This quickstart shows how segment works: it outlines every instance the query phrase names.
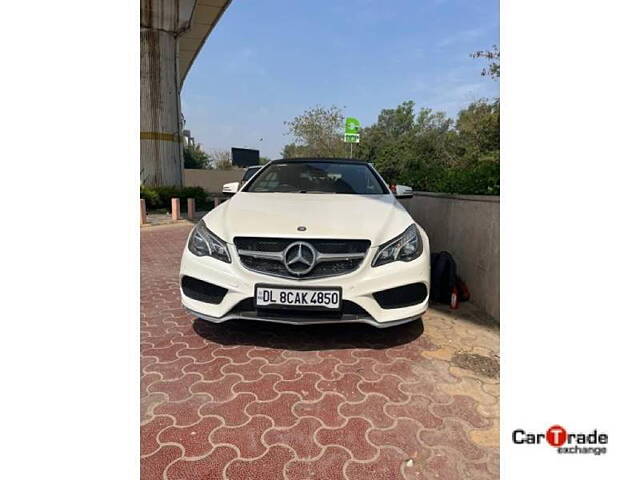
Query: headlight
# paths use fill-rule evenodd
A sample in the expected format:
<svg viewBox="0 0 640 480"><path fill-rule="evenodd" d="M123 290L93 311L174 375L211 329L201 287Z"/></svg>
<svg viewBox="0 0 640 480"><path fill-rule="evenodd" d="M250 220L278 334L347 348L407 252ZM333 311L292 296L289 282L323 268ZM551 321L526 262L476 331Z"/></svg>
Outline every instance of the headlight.
<svg viewBox="0 0 640 480"><path fill-rule="evenodd" d="M411 261L417 258L421 255L423 248L421 237L416 225L412 223L403 233L380 246L372 262L372 268L396 261Z"/></svg>
<svg viewBox="0 0 640 480"><path fill-rule="evenodd" d="M188 243L188 248L191 253L198 256L210 256L226 263L231 263L231 257L224 241L211 232L206 226L204 222L200 221L195 226Z"/></svg>

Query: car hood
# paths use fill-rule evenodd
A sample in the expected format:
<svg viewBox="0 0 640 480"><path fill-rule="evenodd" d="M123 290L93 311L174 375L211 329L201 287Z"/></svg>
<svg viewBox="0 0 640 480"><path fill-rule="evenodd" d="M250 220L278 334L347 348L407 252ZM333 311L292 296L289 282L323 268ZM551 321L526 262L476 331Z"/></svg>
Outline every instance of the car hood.
<svg viewBox="0 0 640 480"><path fill-rule="evenodd" d="M402 205L391 195L300 194L296 193L254 193L240 192L207 214L204 218L208 228L228 243L232 243L234 238L240 236L252 236L298 238L368 239L374 247L403 232L413 221ZM305 231L297 231L300 226L306 227Z"/></svg>

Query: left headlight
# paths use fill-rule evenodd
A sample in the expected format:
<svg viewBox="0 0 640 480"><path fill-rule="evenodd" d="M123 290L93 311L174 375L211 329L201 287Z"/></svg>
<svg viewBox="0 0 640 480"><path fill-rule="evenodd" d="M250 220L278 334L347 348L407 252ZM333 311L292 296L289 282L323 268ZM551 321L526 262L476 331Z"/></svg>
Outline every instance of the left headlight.
<svg viewBox="0 0 640 480"><path fill-rule="evenodd" d="M195 226L188 243L188 248L190 252L197 256L210 256L226 263L231 263L231 258L225 242L214 234L206 227L205 223L201 220Z"/></svg>
<svg viewBox="0 0 640 480"><path fill-rule="evenodd" d="M421 255L423 248L421 237L415 224L412 224L401 234L380 246L372 262L372 267L381 266L396 261L403 261L408 262L417 258Z"/></svg>

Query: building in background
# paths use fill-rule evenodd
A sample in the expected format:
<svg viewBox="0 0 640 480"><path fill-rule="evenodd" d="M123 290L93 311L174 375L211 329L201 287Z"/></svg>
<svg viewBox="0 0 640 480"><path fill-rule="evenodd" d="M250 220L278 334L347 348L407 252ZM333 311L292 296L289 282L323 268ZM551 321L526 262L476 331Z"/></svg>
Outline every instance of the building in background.
<svg viewBox="0 0 640 480"><path fill-rule="evenodd" d="M191 136L191 134L190 130L184 128L183 133L183 141L184 147L195 147L196 145L194 137Z"/></svg>

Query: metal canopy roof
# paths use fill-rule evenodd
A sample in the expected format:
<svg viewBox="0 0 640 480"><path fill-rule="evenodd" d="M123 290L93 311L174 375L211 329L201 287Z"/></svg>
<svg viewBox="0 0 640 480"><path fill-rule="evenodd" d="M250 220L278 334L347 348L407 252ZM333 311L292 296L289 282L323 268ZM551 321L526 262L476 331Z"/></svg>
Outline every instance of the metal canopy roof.
<svg viewBox="0 0 640 480"><path fill-rule="evenodd" d="M179 37L178 63L179 73L178 81L181 89L188 72L197 55L204 44L208 36L231 2L231 0L197 0L191 20L191 28Z"/></svg>

